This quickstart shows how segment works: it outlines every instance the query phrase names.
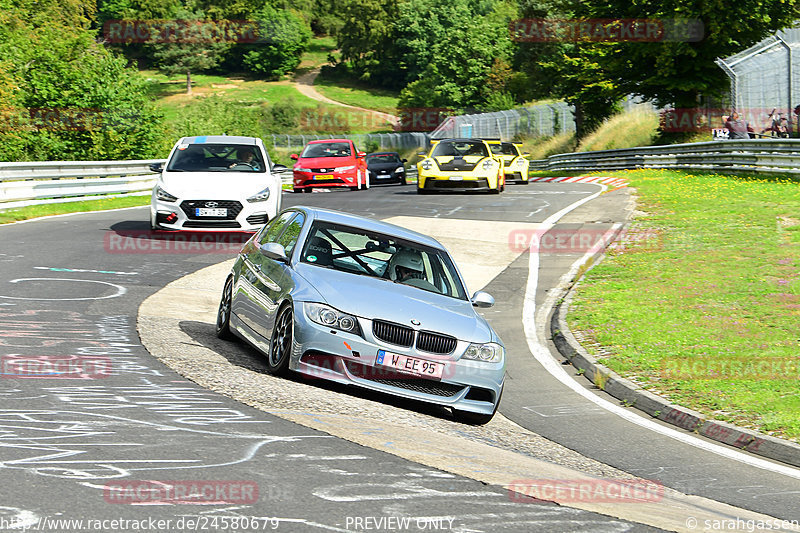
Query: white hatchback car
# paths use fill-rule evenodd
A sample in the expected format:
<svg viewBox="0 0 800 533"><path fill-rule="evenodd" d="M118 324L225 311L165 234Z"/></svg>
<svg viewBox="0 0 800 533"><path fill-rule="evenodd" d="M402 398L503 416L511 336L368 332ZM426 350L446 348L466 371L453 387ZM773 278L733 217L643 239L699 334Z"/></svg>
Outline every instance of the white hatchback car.
<svg viewBox="0 0 800 533"><path fill-rule="evenodd" d="M174 146L164 168L160 163L151 165L150 169L161 174L152 192L150 224L152 229L191 230L240 230L255 231L274 218L280 210L282 185L278 173L288 170L285 166L272 164L261 139L252 137L228 136L198 136L181 138Z"/></svg>

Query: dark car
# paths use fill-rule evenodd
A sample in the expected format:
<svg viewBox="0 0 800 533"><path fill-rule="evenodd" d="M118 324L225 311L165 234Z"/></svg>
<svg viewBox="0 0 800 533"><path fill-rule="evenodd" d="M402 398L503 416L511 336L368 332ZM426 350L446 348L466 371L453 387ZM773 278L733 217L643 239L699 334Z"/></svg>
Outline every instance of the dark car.
<svg viewBox="0 0 800 533"><path fill-rule="evenodd" d="M401 159L398 153L394 152L377 152L368 154L366 160L371 184L392 183L396 182L404 186L406 183L406 177L404 165L407 159Z"/></svg>

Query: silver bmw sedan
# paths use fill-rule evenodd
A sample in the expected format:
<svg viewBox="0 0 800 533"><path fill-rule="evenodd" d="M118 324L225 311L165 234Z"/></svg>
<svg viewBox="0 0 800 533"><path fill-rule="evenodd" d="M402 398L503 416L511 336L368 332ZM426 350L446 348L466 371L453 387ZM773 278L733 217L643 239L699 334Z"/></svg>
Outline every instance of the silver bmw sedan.
<svg viewBox="0 0 800 533"><path fill-rule="evenodd" d="M391 224L329 210L297 206L284 211L250 239L242 249L224 285L216 326L218 336L229 339L242 338L265 355L269 373L280 375L290 370L311 376L450 407L456 420L472 424L484 424L493 417L501 397L505 372L505 347L496 333L475 308L491 307L495 300L482 290L469 297L458 269L446 249L435 239Z"/></svg>

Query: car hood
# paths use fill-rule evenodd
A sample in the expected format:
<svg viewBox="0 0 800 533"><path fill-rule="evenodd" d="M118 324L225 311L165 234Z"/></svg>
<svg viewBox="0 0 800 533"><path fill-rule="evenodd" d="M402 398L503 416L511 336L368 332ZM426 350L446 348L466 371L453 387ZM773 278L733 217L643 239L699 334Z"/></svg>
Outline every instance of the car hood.
<svg viewBox="0 0 800 533"><path fill-rule="evenodd" d="M371 163L368 165L368 169L373 172L378 171L392 171L395 169L403 166L403 164L399 162L394 162L392 163Z"/></svg>
<svg viewBox="0 0 800 533"><path fill-rule="evenodd" d="M451 298L387 280L347 273L299 262L297 272L321 294L326 303L339 310L368 319L379 319L413 327L411 323L412 319L420 322L419 329L449 334L460 340L472 342L488 342L496 338L488 324L474 309L470 301Z"/></svg>
<svg viewBox="0 0 800 533"><path fill-rule="evenodd" d="M208 199L238 199L255 194L274 184L275 180L269 173L247 172L163 172L158 184L167 192L180 198Z"/></svg>
<svg viewBox="0 0 800 533"><path fill-rule="evenodd" d="M314 158L299 158L296 165L303 168L333 168L354 165L356 164L356 160L351 157L318 157Z"/></svg>

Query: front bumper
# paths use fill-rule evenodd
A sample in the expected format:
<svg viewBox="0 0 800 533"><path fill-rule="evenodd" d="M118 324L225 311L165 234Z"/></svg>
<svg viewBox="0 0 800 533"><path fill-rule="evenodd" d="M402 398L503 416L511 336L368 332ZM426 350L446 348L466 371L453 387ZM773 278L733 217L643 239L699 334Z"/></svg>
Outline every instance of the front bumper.
<svg viewBox="0 0 800 533"><path fill-rule="evenodd" d="M356 170L341 172L328 172L323 174L311 172L299 172L295 170L293 173L293 189L318 188L355 187L359 185L358 174Z"/></svg>
<svg viewBox="0 0 800 533"><path fill-rule="evenodd" d="M372 334L372 320L362 318L358 319L364 337L353 334L327 328L313 322L305 316L302 302L296 302L294 306L295 331L293 352L290 362L290 368L307 376L353 385L405 398L452 407L459 410L485 414L494 413L504 383L505 361L491 363L459 359L469 343L460 340L451 355L436 355L383 342ZM444 371L441 380L427 378L402 372L376 364L378 350L399 354L444 364Z"/></svg>
<svg viewBox="0 0 800 533"><path fill-rule="evenodd" d="M256 231L277 215L277 207L276 202L270 199L266 201L252 203L242 200L179 199L175 202L166 202L153 197L151 201L151 227L158 229L177 230L233 230ZM196 209L210 202L215 202L217 208L224 208L227 213L223 216L198 216Z"/></svg>
<svg viewBox="0 0 800 533"><path fill-rule="evenodd" d="M484 176L461 176L451 173L446 175L430 174L420 174L418 178L418 188L428 190L468 191L473 190L480 190L484 191L493 189L489 178Z"/></svg>

